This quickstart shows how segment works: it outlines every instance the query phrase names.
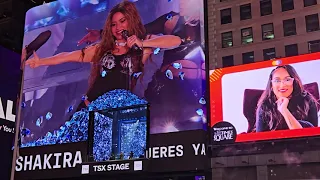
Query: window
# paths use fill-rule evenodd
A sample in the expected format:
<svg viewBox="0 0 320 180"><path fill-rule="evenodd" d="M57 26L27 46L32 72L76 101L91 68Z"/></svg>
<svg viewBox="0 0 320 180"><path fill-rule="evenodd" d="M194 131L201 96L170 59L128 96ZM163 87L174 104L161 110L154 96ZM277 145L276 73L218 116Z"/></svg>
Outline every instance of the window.
<svg viewBox="0 0 320 180"><path fill-rule="evenodd" d="M319 30L319 19L318 14L312 14L314 15L309 15L305 17L306 23L306 31L309 32L315 31Z"/></svg>
<svg viewBox="0 0 320 180"><path fill-rule="evenodd" d="M223 67L227 67L234 66L234 62L233 55L228 56L222 57Z"/></svg>
<svg viewBox="0 0 320 180"><path fill-rule="evenodd" d="M242 44L248 44L253 43L253 34L251 26L250 28L247 28L241 29L241 34Z"/></svg>
<svg viewBox="0 0 320 180"><path fill-rule="evenodd" d="M264 60L268 60L276 58L276 53L275 48L267 48L269 49L264 49L263 52Z"/></svg>
<svg viewBox="0 0 320 180"><path fill-rule="evenodd" d="M252 17L251 12L251 4L249 3L250 4L241 5L240 8L240 20L244 20L253 18Z"/></svg>
<svg viewBox="0 0 320 180"><path fill-rule="evenodd" d="M251 52L244 53L242 54L243 64L253 63L254 61L254 52L253 51Z"/></svg>
<svg viewBox="0 0 320 180"><path fill-rule="evenodd" d="M283 13L285 11L293 10L294 8L294 0L281 0L282 9Z"/></svg>
<svg viewBox="0 0 320 180"><path fill-rule="evenodd" d="M221 34L222 38L222 48L231 47L233 46L233 36L231 30L230 32L226 32Z"/></svg>
<svg viewBox="0 0 320 180"><path fill-rule="evenodd" d="M262 25L262 40L265 40L274 39L275 35L274 37L274 28L272 23L268 23L270 24L266 24Z"/></svg>
<svg viewBox="0 0 320 180"><path fill-rule="evenodd" d="M320 52L320 40L316 40L314 41L309 41L308 43L309 53L311 53Z"/></svg>
<svg viewBox="0 0 320 180"><path fill-rule="evenodd" d="M284 20L283 22L283 26L284 36L287 36L296 35L296 25L294 17L293 19Z"/></svg>
<svg viewBox="0 0 320 180"><path fill-rule="evenodd" d="M263 16L267 15L272 14L272 1L270 0L260 0L260 12L261 16Z"/></svg>
<svg viewBox="0 0 320 180"><path fill-rule="evenodd" d="M229 9L224 9L220 11L221 19L221 24L225 24L232 23L231 10L231 8L227 8Z"/></svg>
<svg viewBox="0 0 320 180"><path fill-rule="evenodd" d="M317 4L317 0L304 0L304 5L305 7L315 5Z"/></svg>
<svg viewBox="0 0 320 180"><path fill-rule="evenodd" d="M298 45L296 44L292 44L290 45L286 45L285 48L285 53L286 57L294 56L298 55Z"/></svg>

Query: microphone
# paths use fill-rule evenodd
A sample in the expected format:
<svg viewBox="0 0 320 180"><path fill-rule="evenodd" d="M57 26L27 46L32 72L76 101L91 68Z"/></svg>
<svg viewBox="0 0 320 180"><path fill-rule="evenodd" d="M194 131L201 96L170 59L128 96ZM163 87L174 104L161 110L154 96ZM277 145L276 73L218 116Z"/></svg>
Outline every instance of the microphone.
<svg viewBox="0 0 320 180"><path fill-rule="evenodd" d="M121 33L123 38L124 38L126 41L129 36L128 34L130 33L126 30L123 30ZM135 44L132 46L132 50L133 49L137 51L142 51L142 47L141 49L137 44Z"/></svg>
<svg viewBox="0 0 320 180"><path fill-rule="evenodd" d="M27 44L26 51L26 61L33 53L33 51L36 51L43 45L48 41L51 36L51 34L52 34L50 30L46 30L48 31L45 31L41 33L28 45Z"/></svg>

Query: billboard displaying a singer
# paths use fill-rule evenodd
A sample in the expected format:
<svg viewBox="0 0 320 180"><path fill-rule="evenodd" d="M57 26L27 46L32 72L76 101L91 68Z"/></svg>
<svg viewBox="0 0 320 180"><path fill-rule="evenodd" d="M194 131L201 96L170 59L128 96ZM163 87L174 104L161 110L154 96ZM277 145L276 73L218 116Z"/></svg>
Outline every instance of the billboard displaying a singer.
<svg viewBox="0 0 320 180"><path fill-rule="evenodd" d="M26 50L23 91L20 127L22 130L21 147L30 147L83 141L87 140L88 132L88 112L94 110L113 109L138 105L150 104L150 134L164 133L203 129L206 125L205 74L204 38L203 21L203 0L155 0L121 1L123 0L77 1L62 0L31 9L27 14L25 30L24 45ZM104 143L95 143L95 153L107 153L97 160L102 160L114 158L111 152L111 143L140 146L133 148L123 147L126 151L114 156L126 159L134 155L139 157L146 147L145 136L148 128L145 117L127 116L116 129L121 134L118 142L113 142L112 135L116 130L113 122L114 112L109 116L105 114L96 114L95 129L95 138ZM126 110L120 111L124 113L131 113L137 110ZM133 144L127 143L121 141L135 140ZM129 152L134 148L136 152Z"/></svg>
<svg viewBox="0 0 320 180"><path fill-rule="evenodd" d="M320 65L320 53L311 54L260 62L215 70L211 72L210 83L212 118L211 124L213 127L213 141L217 143L232 139L237 142L291 138L320 135L319 120L320 96L319 91L320 79L316 74ZM233 133L229 131L225 133L226 129L234 130Z"/></svg>

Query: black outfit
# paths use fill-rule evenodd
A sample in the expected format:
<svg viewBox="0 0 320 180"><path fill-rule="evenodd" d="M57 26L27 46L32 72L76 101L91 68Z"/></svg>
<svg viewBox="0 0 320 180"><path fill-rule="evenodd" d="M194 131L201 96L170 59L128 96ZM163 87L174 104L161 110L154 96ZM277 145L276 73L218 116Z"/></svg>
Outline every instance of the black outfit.
<svg viewBox="0 0 320 180"><path fill-rule="evenodd" d="M288 105L288 109L292 114L298 121L301 125L303 128L316 127L318 126L318 116L317 114L318 110L315 102L311 99L311 95L307 95L303 98L306 98L309 103L309 109L308 113L307 118L304 119L295 113L296 111L296 103L291 103L291 100ZM259 110L257 116L256 127L256 131L259 132L275 130L288 130L289 128L284 119L283 120L277 127L271 128L270 128L266 119L264 119L263 114L263 110Z"/></svg>
<svg viewBox="0 0 320 180"><path fill-rule="evenodd" d="M128 67L124 66L121 65L127 55L113 55L109 54L114 57L114 61L106 62L109 63L105 66L101 68L106 71L106 74L104 78L101 73L102 73L100 68L99 74L92 87L88 93L87 92L88 99L90 102L94 100L105 93L116 89L125 89L129 90L129 71ZM110 64L113 63L115 64Z"/></svg>
<svg viewBox="0 0 320 180"><path fill-rule="evenodd" d="M205 94L206 84L205 80L195 79L192 80L188 79L181 80L178 76L172 79L167 78L165 72L158 70L153 77L151 82L148 84L148 88L145 91L144 96L152 106L151 123L156 130L151 129L151 133L161 133L162 131L158 132L157 127L164 122L155 120L156 118L165 119L173 119L177 122L176 125L179 129L188 130L203 128L203 124L199 123L196 125L192 123L188 122L191 117L195 116L195 110L199 108L205 108L205 105L199 105L198 100ZM185 25L185 20L183 16L180 16L175 26L169 34L172 35L178 36L183 40L180 46L176 48L164 51L162 67L171 64L177 60L183 60L187 54L197 47L203 48L201 44L201 35L200 21L194 26ZM160 34L166 35L165 28L165 24L169 19L170 17L179 16L179 13L174 12L170 12L161 16L154 21L145 25L147 34L153 34L157 35ZM193 59L192 61L198 65L197 69L201 69L203 61L202 59ZM183 68L181 70L183 73Z"/></svg>
<svg viewBox="0 0 320 180"><path fill-rule="evenodd" d="M110 53L106 53L100 60L98 76L96 78L93 84L91 89L87 93L87 100L90 102L96 100L100 96L108 92L116 89L120 89L131 90L130 86L132 82L133 78L133 74L131 58L129 51L128 53L121 55L114 55ZM78 110L86 107L84 103L81 103L78 108ZM103 76L103 71L105 73Z"/></svg>

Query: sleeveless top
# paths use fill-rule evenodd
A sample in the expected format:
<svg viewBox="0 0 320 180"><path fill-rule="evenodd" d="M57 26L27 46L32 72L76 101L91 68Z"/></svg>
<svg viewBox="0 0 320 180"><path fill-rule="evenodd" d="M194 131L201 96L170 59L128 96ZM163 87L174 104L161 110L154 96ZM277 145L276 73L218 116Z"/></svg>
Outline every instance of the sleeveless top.
<svg viewBox="0 0 320 180"><path fill-rule="evenodd" d="M108 52L101 58L99 66L99 73L91 89L87 93L88 100L91 102L98 98L100 96L108 92L116 89L120 89L131 90L132 83L138 78L141 73L139 72L133 72L133 65L131 56L130 51L125 54L119 55L115 55L109 52Z"/></svg>

